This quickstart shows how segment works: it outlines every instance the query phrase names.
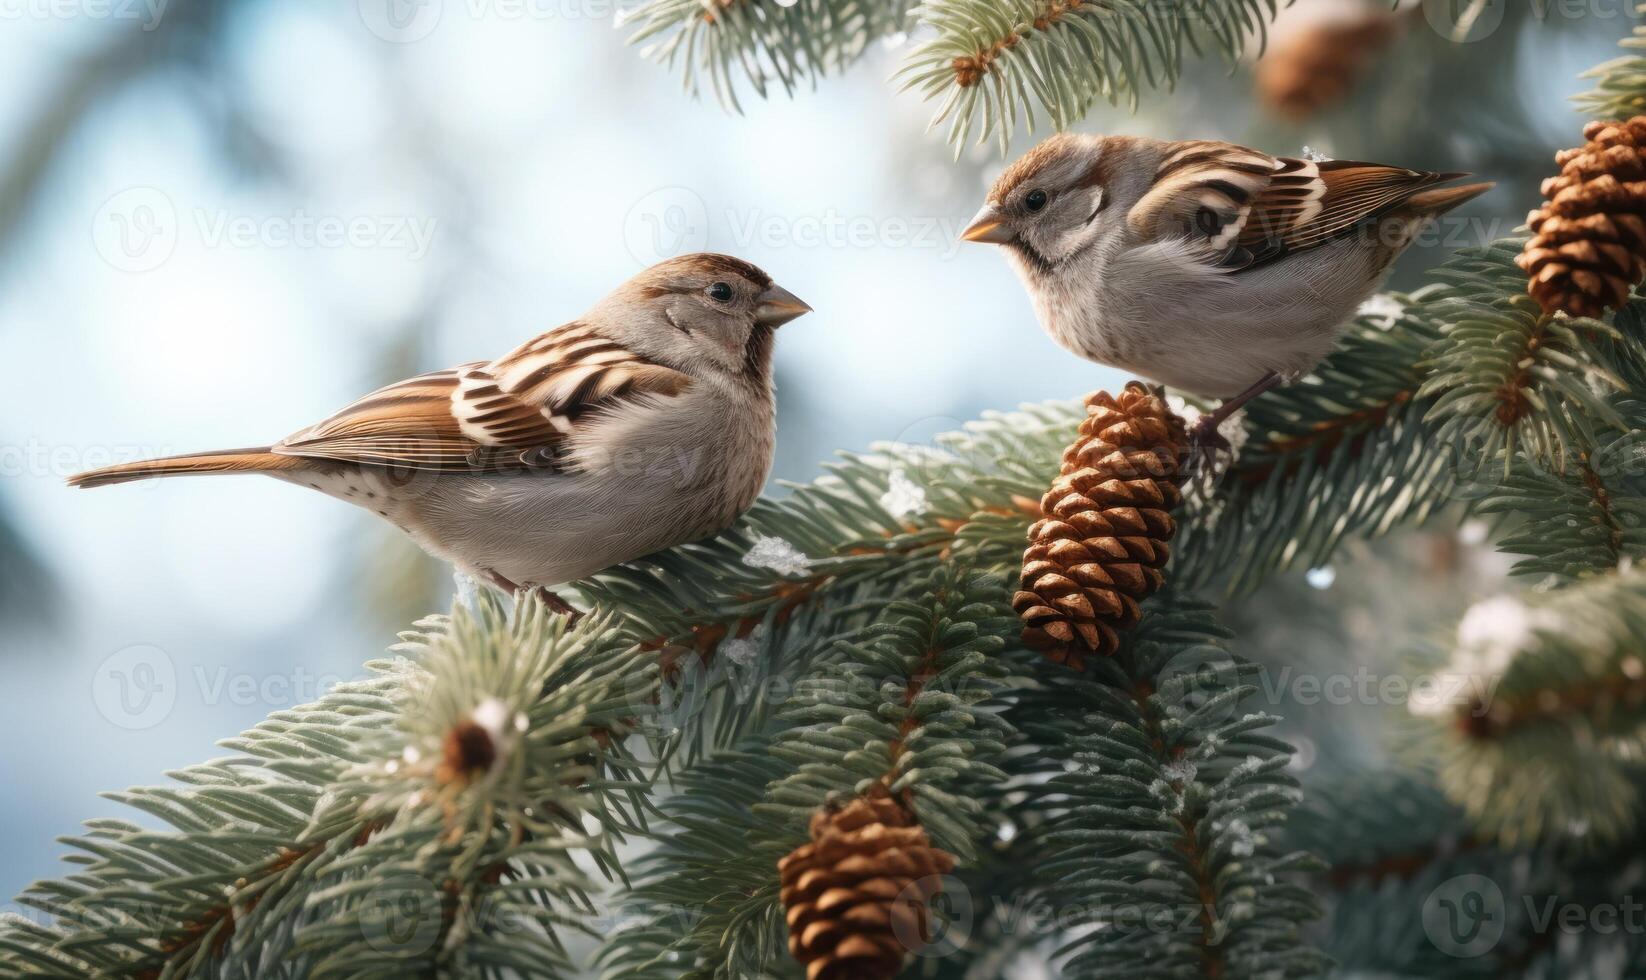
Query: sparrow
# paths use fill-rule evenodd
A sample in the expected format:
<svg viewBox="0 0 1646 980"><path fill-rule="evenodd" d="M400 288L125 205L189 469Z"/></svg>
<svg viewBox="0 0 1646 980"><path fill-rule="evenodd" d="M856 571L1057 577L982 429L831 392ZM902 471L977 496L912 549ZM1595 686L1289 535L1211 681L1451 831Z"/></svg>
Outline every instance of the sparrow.
<svg viewBox="0 0 1646 980"><path fill-rule="evenodd" d="M314 489L370 510L399 527L432 554L503 590L538 588L553 609L576 612L548 588L724 529L755 502L770 470L776 434L772 363L775 329L812 309L752 264L720 254L690 254L656 264L623 284L580 317L530 340L502 356L413 377L374 391L329 418L270 445L138 461L80 473L67 482L87 489L153 477L256 473Z"/></svg>
<svg viewBox="0 0 1646 980"><path fill-rule="evenodd" d="M1491 183L1436 187L1469 174L1428 172L1363 162L1277 157L1235 144L1211 140L1165 141L1138 137L1059 134L1040 143L1002 172L962 238L1002 246L1032 298L1039 322L1058 344L1078 355L1194 394L1226 400L1195 425L1196 443L1223 448L1216 426L1263 390L1306 374L1333 349L1358 306L1379 286L1394 260L1429 221L1495 186Z"/></svg>

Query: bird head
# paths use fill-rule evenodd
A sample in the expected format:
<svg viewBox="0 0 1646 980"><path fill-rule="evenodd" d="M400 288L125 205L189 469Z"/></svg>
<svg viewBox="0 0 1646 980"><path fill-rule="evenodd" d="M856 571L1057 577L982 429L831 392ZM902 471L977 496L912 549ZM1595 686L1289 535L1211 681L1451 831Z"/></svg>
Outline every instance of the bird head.
<svg viewBox="0 0 1646 980"><path fill-rule="evenodd" d="M595 308L603 327L638 353L695 377L725 377L764 385L770 380L773 333L779 326L812 310L808 305L777 284L760 268L734 257L712 253L694 253L665 260L631 279Z"/></svg>
<svg viewBox="0 0 1646 980"><path fill-rule="evenodd" d="M984 206L962 234L965 240L1003 245L1029 268L1048 273L1099 241L1111 228L1122 225L1124 209L1111 207L1117 188L1112 184L1120 172L1116 139L1086 135L1060 134L1043 141L1006 169L991 187Z"/></svg>

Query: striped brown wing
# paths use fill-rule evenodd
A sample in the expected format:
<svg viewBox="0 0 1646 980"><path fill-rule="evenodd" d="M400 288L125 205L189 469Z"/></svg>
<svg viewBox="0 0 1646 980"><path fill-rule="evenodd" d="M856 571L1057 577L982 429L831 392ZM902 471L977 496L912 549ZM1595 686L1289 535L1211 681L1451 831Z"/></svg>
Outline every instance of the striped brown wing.
<svg viewBox="0 0 1646 980"><path fill-rule="evenodd" d="M1157 166L1150 188L1131 209L1126 217L1136 233L1146 239L1166 239L1186 235L1206 237L1207 255L1221 258L1237 241L1250 217L1252 205L1268 189L1279 162L1274 157L1237 145L1219 141L1186 141L1173 144ZM1217 217L1216 228L1209 231L1200 222L1203 210Z"/></svg>
<svg viewBox="0 0 1646 980"><path fill-rule="evenodd" d="M685 375L639 357L631 351L573 323L549 333L492 362L473 362L451 370L429 373L377 390L326 420L292 436L273 447L276 453L353 463L472 473L484 473L555 468L559 449L577 429L605 412L645 397L668 397L682 392L690 382Z"/></svg>
<svg viewBox="0 0 1646 980"><path fill-rule="evenodd" d="M692 383L688 375L651 361L581 323L573 322L546 334L483 366L489 381L478 382L466 395L457 412L468 431L479 437L513 438L531 426L509 413L497 399L504 395L530 406L559 433L570 433L583 420L637 399L674 397L686 390Z"/></svg>
<svg viewBox="0 0 1646 980"><path fill-rule="evenodd" d="M1139 234L1149 237L1189 236L1204 239L1208 264L1226 272L1237 272L1325 243L1394 208L1423 188L1464 175L1426 172L1352 161L1317 161L1273 157L1233 144L1214 141L1192 141L1174 144L1157 167L1152 186L1127 216Z"/></svg>
<svg viewBox="0 0 1646 980"><path fill-rule="evenodd" d="M1418 171L1376 164L1350 161L1318 162L1283 157L1267 188L1252 202L1251 212L1236 242L1253 255L1252 265L1277 259L1281 256L1323 244L1395 208L1421 189L1464 175Z"/></svg>

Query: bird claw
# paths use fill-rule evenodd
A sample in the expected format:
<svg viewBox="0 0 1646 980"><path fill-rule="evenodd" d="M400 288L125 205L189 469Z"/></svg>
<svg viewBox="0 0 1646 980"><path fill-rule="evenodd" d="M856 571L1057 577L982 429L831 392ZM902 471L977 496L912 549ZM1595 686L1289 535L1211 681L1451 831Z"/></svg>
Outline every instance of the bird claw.
<svg viewBox="0 0 1646 980"><path fill-rule="evenodd" d="M553 613L564 616L567 620L567 626L575 626L582 617L584 613L553 592L546 588L539 586L532 589L534 596Z"/></svg>
<svg viewBox="0 0 1646 980"><path fill-rule="evenodd" d="M1193 471L1202 463L1215 470L1219 455L1226 453L1232 457L1233 453L1231 443L1217 430L1221 419L1209 414L1201 417L1188 431L1189 457L1185 462L1189 470Z"/></svg>
<svg viewBox="0 0 1646 980"><path fill-rule="evenodd" d="M552 612L565 617L569 626L575 626L584 613L544 586L519 585L493 571L484 572L488 581L502 591L511 595L524 591L528 592Z"/></svg>

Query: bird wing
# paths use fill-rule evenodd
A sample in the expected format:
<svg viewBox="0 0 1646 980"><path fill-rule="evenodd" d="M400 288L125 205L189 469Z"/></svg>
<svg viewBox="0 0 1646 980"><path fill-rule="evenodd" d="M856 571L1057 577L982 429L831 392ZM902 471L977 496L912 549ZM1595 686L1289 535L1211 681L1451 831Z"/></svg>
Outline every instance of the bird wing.
<svg viewBox="0 0 1646 980"><path fill-rule="evenodd" d="M493 361L471 363L422 375L376 390L322 422L294 434L271 448L278 454L362 464L469 473L554 469L561 447L584 426L621 405L655 397L674 397L691 385L688 375L645 359L628 348L575 322L550 332Z"/></svg>
<svg viewBox="0 0 1646 980"><path fill-rule="evenodd" d="M1465 174L1427 172L1357 161L1320 161L1270 156L1233 144L1211 141L1181 143L1160 161L1153 185L1128 216L1136 229L1144 235L1190 234L1205 238L1209 260L1225 272L1241 271L1323 244L1394 208L1422 189ZM1216 214L1215 231L1199 223L1202 209Z"/></svg>
<svg viewBox="0 0 1646 980"><path fill-rule="evenodd" d="M1252 205L1252 213L1237 242L1265 262L1292 252L1315 247L1393 209L1424 188L1453 179L1466 174L1426 172L1371 163L1335 160L1319 162L1281 157L1269 185Z"/></svg>

